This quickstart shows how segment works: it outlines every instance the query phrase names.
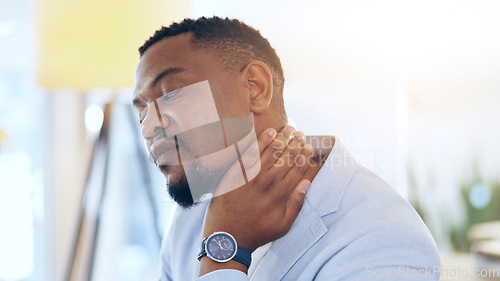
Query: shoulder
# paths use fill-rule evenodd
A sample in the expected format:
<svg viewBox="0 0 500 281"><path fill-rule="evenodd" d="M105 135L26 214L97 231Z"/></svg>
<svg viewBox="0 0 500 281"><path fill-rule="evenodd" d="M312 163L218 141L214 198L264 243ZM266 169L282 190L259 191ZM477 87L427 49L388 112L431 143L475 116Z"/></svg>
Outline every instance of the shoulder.
<svg viewBox="0 0 500 281"><path fill-rule="evenodd" d="M361 165L357 164L354 172L344 192L337 211L322 218L328 230L325 239L343 240L344 246L338 254L355 257L359 262L366 258L364 265L369 264L368 260L376 261L381 263L415 267L435 266L440 264L438 251L431 233L412 206L383 180Z"/></svg>

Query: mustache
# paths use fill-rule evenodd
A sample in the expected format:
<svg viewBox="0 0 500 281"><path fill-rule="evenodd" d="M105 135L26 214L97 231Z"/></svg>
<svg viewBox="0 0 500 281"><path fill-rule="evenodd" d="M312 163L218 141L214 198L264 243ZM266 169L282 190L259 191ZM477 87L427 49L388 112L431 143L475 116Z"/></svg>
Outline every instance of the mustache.
<svg viewBox="0 0 500 281"><path fill-rule="evenodd" d="M154 144L154 143L163 139L168 140L175 142L176 148L179 149L180 147L187 151L190 151L189 147L184 139L178 137L179 133L175 134L167 134L166 130L167 129L162 127L158 126L154 128L153 136L148 137L144 137L149 143Z"/></svg>
<svg viewBox="0 0 500 281"><path fill-rule="evenodd" d="M188 161L209 155L220 151L237 144L238 141L242 139L250 133L253 127L253 123L248 120L240 118L226 118L222 120L209 123L177 133L178 134L167 134L166 129L160 125L153 128L153 136L148 139L153 147L159 146L163 139L170 142L170 148L174 142L182 161Z"/></svg>
<svg viewBox="0 0 500 281"><path fill-rule="evenodd" d="M145 137L146 140L152 143L156 142L157 140L164 139L173 139L167 137L166 129L159 126L157 126L154 128L154 132L153 136ZM174 136L175 138L175 135Z"/></svg>

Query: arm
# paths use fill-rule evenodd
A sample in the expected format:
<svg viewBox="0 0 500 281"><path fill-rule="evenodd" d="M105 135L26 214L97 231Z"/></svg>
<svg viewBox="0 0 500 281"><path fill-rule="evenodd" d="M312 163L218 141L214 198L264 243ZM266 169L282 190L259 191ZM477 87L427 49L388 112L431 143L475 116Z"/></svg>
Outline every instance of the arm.
<svg viewBox="0 0 500 281"><path fill-rule="evenodd" d="M258 136L258 141L260 152L260 173L247 184L228 193L212 198L207 213L202 236L206 237L217 231L224 231L233 235L240 246L252 252L257 248L286 234L297 216L302 206L306 192L311 182L303 179L309 162L305 160L312 156L313 152L311 145L305 145L305 139L302 133L296 133L292 127L287 126L278 134L273 130L268 130ZM205 256L201 259L200 272L201 280L246 280L247 267L233 260L225 263L218 263ZM296 157L301 154L305 157Z"/></svg>

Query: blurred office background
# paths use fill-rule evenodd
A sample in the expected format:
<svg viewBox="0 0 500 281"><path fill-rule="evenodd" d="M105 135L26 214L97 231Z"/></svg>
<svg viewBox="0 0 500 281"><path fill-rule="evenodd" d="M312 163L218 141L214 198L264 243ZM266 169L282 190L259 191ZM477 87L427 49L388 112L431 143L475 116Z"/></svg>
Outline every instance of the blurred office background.
<svg viewBox="0 0 500 281"><path fill-rule="evenodd" d="M500 237L500 178L500 2L484 0L438 1L252 1L206 0L174 1L168 0L122 1L0 0L0 280L58 281L63 280L155 280L160 237L168 228L175 206L164 192L164 180L145 159L135 117L129 109L138 54L136 50L158 27L183 18L215 15L240 19L261 31L278 52L285 70L285 103L291 123L309 135L336 135L362 163L377 173L413 204L429 227L441 251L444 267L500 268L500 252L497 241ZM456 276L444 276L443 280L472 280Z"/></svg>

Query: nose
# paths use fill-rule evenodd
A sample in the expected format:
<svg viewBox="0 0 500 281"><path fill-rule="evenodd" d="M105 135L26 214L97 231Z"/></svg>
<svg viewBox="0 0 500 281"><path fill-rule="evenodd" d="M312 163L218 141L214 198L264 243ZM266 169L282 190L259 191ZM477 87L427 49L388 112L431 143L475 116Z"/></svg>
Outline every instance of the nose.
<svg viewBox="0 0 500 281"><path fill-rule="evenodd" d="M166 113L160 112L157 102L153 101L148 104L147 109L146 115L143 120L142 125L142 133L144 138L149 138L153 137L163 130L160 129L166 129L170 125L170 121Z"/></svg>

